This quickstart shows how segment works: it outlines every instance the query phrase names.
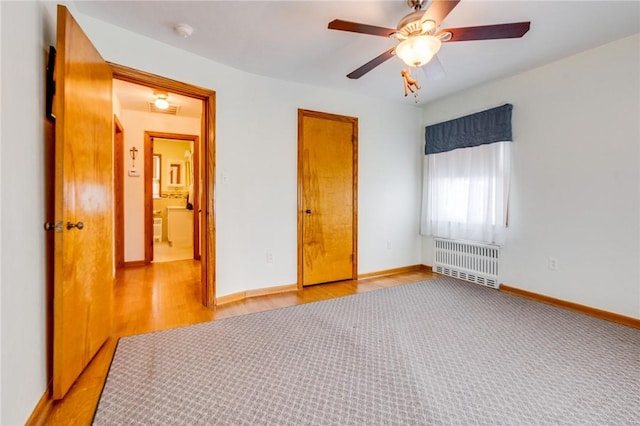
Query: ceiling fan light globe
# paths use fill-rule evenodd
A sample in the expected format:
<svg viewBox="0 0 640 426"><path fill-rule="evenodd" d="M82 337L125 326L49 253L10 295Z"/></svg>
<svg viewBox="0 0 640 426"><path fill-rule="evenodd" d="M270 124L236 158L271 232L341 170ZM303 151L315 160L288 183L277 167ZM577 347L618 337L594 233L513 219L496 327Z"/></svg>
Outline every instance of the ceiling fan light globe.
<svg viewBox="0 0 640 426"><path fill-rule="evenodd" d="M418 36L412 37L399 43L395 50L397 56L401 58L406 65L416 67L422 66L429 62L439 50L441 46L441 42L440 39L429 35L422 35Z"/></svg>

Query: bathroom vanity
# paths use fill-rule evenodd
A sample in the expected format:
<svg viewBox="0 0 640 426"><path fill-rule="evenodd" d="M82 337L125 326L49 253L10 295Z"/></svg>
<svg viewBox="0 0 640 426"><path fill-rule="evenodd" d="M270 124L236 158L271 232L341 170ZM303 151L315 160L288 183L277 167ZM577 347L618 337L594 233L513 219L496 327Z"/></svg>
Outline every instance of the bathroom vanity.
<svg viewBox="0 0 640 426"><path fill-rule="evenodd" d="M169 206L167 209L167 238L170 246L182 246L191 245L193 242L193 211L181 206Z"/></svg>

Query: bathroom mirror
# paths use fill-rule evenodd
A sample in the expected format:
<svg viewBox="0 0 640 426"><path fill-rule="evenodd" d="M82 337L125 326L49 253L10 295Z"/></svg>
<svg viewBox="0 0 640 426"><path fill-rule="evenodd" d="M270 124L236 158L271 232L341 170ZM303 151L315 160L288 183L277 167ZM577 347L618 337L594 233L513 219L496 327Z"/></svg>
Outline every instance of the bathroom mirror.
<svg viewBox="0 0 640 426"><path fill-rule="evenodd" d="M169 160L167 174L168 172L168 187L183 187L185 183L184 182L184 161L176 160Z"/></svg>

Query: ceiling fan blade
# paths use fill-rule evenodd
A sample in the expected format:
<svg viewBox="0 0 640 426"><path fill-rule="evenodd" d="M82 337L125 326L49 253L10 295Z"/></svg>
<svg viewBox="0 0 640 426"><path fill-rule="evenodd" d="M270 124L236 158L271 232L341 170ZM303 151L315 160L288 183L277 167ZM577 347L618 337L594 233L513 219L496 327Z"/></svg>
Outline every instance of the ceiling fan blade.
<svg viewBox="0 0 640 426"><path fill-rule="evenodd" d="M530 22L523 22L472 27L451 28L443 29L442 32L448 32L452 34L451 38L448 42L495 39L520 38L530 30Z"/></svg>
<svg viewBox="0 0 640 426"><path fill-rule="evenodd" d="M445 75L445 71L440 60L436 54L429 62L421 67L424 73L427 80L441 80Z"/></svg>
<svg viewBox="0 0 640 426"><path fill-rule="evenodd" d="M366 34L381 36L385 37L389 37L397 31L394 29L387 28L341 20L335 19L328 24L328 28L331 29Z"/></svg>
<svg viewBox="0 0 640 426"><path fill-rule="evenodd" d="M389 59L394 56L395 52L395 47L393 47L383 53L347 75L348 78L353 79L357 79L361 77L376 67Z"/></svg>
<svg viewBox="0 0 640 426"><path fill-rule="evenodd" d="M433 0L433 1L424 14L421 19L422 22L429 20L433 20L438 27L440 24L457 5L460 0Z"/></svg>

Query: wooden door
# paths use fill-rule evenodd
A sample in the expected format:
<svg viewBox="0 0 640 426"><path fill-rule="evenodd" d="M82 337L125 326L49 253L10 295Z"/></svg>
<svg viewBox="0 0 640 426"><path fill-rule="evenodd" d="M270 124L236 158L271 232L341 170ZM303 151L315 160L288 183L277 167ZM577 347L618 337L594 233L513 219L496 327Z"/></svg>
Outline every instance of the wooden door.
<svg viewBox="0 0 640 426"><path fill-rule="evenodd" d="M56 91L54 102L56 121L55 211L56 229L54 235L53 369L53 399L61 399L111 333L111 324L114 264L113 259L113 205L112 184L113 152L112 77L111 70L64 6L58 6L57 24Z"/></svg>
<svg viewBox="0 0 640 426"><path fill-rule="evenodd" d="M299 207L298 224L299 230L298 283L303 286L355 278L357 273L357 118L335 115L299 109L298 118Z"/></svg>

